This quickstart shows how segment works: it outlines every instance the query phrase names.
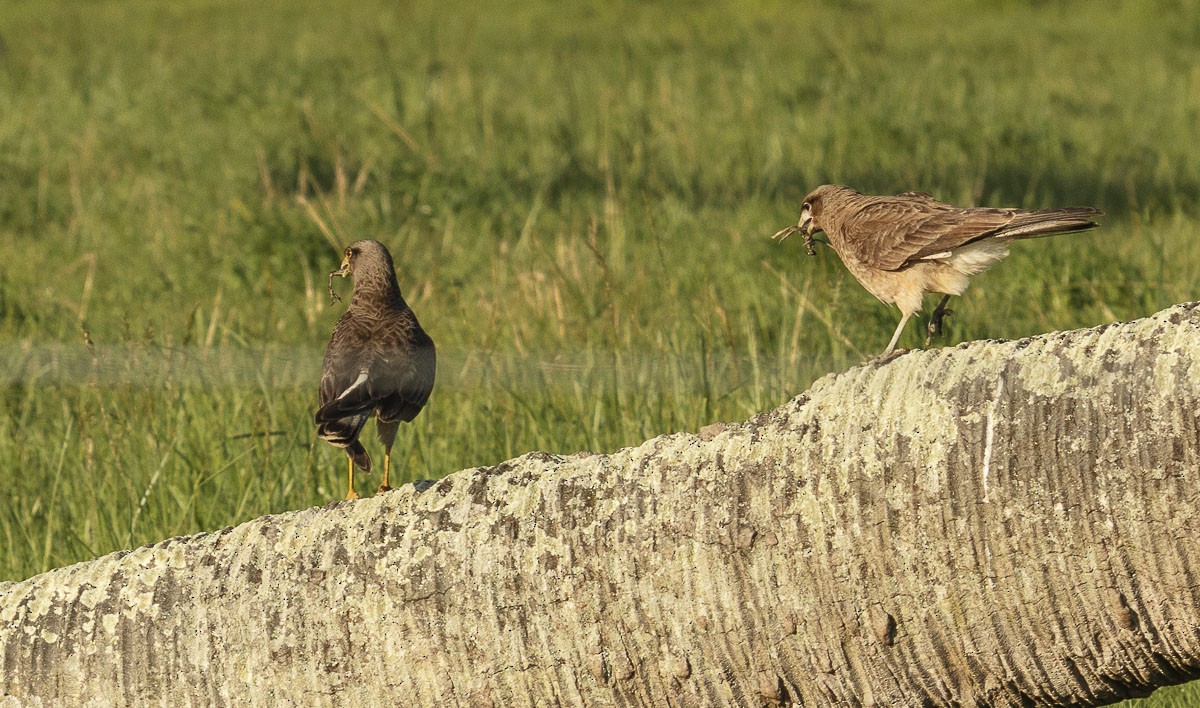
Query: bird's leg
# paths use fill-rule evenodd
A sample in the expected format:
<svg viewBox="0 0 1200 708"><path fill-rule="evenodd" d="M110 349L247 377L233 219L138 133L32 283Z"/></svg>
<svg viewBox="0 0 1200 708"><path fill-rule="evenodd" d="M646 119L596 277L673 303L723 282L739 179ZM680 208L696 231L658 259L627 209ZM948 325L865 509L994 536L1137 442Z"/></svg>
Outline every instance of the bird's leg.
<svg viewBox="0 0 1200 708"><path fill-rule="evenodd" d="M942 322L943 318L953 314L953 310L947 309L945 307L951 296L947 294L941 300L932 313L927 328L927 335L924 346L928 348L933 338L941 334Z"/></svg>
<svg viewBox="0 0 1200 708"><path fill-rule="evenodd" d="M887 347L878 359L885 361L889 360L902 333L907 322L911 318L911 313L904 313Z"/></svg>
<svg viewBox="0 0 1200 708"><path fill-rule="evenodd" d="M389 485L390 459L390 455L391 445L385 447L384 468L382 482L376 493L389 491L391 488Z"/></svg>
<svg viewBox="0 0 1200 708"><path fill-rule="evenodd" d="M348 489L346 497L346 500L351 500L359 498L354 486L354 463L353 459L348 457L349 462L348 471Z"/></svg>

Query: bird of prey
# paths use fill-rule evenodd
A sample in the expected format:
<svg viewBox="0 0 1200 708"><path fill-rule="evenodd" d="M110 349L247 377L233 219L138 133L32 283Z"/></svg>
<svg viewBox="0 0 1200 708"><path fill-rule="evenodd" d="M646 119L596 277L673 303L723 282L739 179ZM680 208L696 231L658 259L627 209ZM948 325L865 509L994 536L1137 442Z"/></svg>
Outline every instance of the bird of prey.
<svg viewBox="0 0 1200 708"><path fill-rule="evenodd" d="M1089 206L1031 210L1012 208L960 208L935 200L930 194L909 191L896 196L869 196L843 185L823 185L805 196L798 223L780 230L772 237L781 240L796 232L803 234L809 255L814 255L812 234L822 231L849 271L872 294L886 304L897 304L903 316L881 358L891 355L908 320L920 310L925 292L944 294L931 316L925 346L939 332L942 318L953 312L945 308L950 297L961 295L967 287L969 278L990 268L1008 255L1010 241L1084 230L1099 226L1091 219L1104 213Z"/></svg>
<svg viewBox="0 0 1200 708"><path fill-rule="evenodd" d="M331 288L333 276L353 276L352 301L335 326L325 353L319 390L319 407L314 416L320 438L345 450L349 458L347 499L358 498L354 485L354 466L370 472L371 460L358 438L370 415L377 415L377 431L385 450L381 492L389 489L390 453L400 421L412 421L425 406L434 384L436 365L435 345L403 298L397 281L392 257L384 245L376 240L359 240L345 249L341 267L329 274L330 294L334 301L339 299Z"/></svg>

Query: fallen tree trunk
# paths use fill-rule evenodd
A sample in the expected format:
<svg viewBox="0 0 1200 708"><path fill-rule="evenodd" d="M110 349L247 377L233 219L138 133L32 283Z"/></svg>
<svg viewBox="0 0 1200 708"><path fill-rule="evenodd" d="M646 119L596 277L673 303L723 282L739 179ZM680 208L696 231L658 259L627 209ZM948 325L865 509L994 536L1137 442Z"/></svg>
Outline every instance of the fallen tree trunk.
<svg viewBox="0 0 1200 708"><path fill-rule="evenodd" d="M765 415L706 435L670 434L610 455L555 456L541 452L360 501L266 517L223 531L175 539L0 586L0 692L21 702L206 703L717 705L770 703L916 705L941 704L1104 703L1200 676L1200 304L1193 303L1135 322L1005 343L981 342L924 352L822 378L808 393Z"/></svg>

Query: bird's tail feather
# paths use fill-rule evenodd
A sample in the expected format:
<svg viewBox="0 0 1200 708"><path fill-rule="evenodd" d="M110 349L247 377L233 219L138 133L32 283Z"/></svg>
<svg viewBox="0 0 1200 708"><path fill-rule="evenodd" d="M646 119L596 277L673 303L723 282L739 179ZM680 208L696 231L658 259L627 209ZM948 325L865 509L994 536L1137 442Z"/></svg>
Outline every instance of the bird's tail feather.
<svg viewBox="0 0 1200 708"><path fill-rule="evenodd" d="M334 419L322 419L318 417L318 426L317 431L318 437L335 446L344 448L355 464L364 470L369 471L371 466L370 459L362 445L358 442L358 438L368 418L367 414L358 415Z"/></svg>
<svg viewBox="0 0 1200 708"><path fill-rule="evenodd" d="M371 460L364 447L356 440L345 448L346 453L353 461L356 466L366 472L371 471Z"/></svg>
<svg viewBox="0 0 1200 708"><path fill-rule="evenodd" d="M1019 211L1011 223L996 233L996 237L1007 239L1019 239L1034 238L1090 229L1100 225L1091 218L1103 215L1102 211L1089 207L1069 207L1056 209Z"/></svg>
<svg viewBox="0 0 1200 708"><path fill-rule="evenodd" d="M348 390L338 397L328 402L317 410L314 421L319 425L343 419L369 415L377 404L366 385Z"/></svg>

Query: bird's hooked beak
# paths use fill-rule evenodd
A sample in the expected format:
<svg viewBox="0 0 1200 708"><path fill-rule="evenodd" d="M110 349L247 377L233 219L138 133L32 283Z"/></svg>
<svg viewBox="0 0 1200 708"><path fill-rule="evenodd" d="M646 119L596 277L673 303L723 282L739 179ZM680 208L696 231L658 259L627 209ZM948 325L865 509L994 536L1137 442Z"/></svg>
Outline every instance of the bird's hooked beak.
<svg viewBox="0 0 1200 708"><path fill-rule="evenodd" d="M342 298L334 292L332 283L333 277L337 276L342 277L347 277L350 273L350 256L347 254L344 258L339 269L330 272L328 276L328 289L331 299L331 305L337 302Z"/></svg>
<svg viewBox="0 0 1200 708"><path fill-rule="evenodd" d="M806 252L811 256L815 256L815 250L813 246L813 240L812 236L815 231L811 214L805 209L798 223L784 228L774 234L772 238L776 240L783 241L791 235L795 233L801 233L804 237Z"/></svg>

